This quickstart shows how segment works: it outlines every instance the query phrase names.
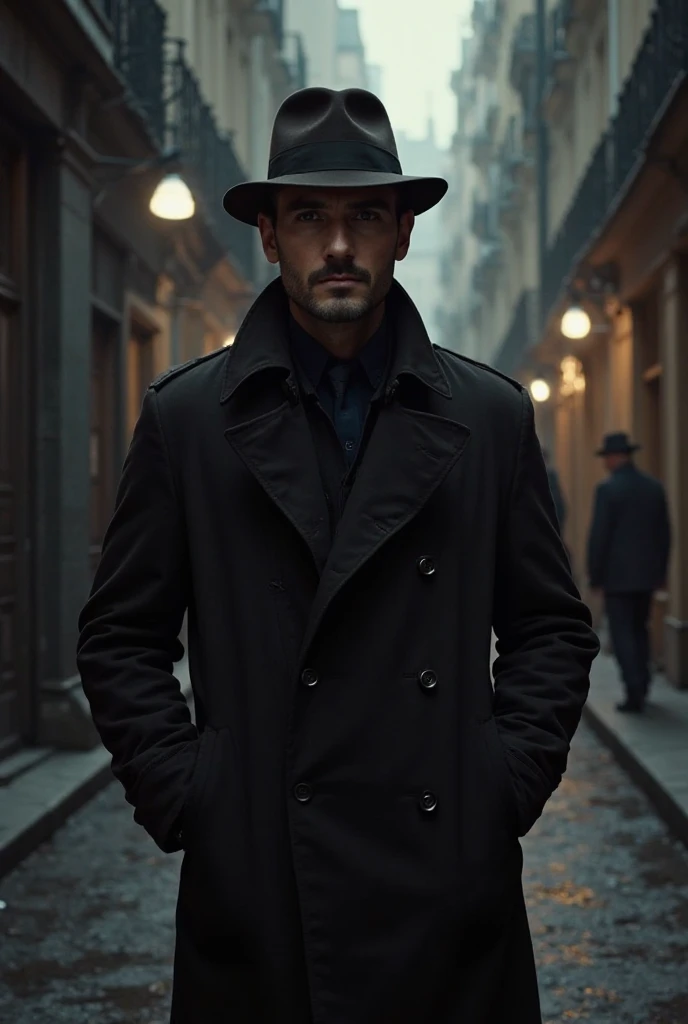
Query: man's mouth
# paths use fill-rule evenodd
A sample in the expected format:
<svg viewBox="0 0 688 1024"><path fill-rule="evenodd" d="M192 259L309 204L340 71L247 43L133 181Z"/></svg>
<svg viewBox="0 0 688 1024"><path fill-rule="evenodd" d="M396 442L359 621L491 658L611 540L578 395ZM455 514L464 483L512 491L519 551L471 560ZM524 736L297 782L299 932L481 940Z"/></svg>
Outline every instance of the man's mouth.
<svg viewBox="0 0 688 1024"><path fill-rule="evenodd" d="M360 278L350 275L343 274L345 275L334 274L322 279L320 283L357 283L361 281Z"/></svg>

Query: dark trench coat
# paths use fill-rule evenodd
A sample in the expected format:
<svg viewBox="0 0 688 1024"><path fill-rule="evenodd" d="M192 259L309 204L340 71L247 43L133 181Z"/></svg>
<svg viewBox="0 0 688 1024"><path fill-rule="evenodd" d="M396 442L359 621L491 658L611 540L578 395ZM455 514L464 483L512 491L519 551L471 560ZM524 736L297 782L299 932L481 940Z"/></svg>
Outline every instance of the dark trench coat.
<svg viewBox="0 0 688 1024"><path fill-rule="evenodd" d="M181 1024L535 1024L540 1021L535 967L522 891L520 837L529 831L561 778L588 689L589 668L599 646L568 569L526 390L493 371L431 345L415 307L396 284L388 302L397 344L385 400L333 544L313 444L286 350L286 299L279 280L268 287L247 317L233 347L162 376L147 392L128 456L92 593L80 619L78 665L97 726L138 821L164 851L184 850L178 906L172 1022ZM187 606L190 666L199 731L172 675L182 617ZM489 668L492 624L500 641L494 696Z"/></svg>

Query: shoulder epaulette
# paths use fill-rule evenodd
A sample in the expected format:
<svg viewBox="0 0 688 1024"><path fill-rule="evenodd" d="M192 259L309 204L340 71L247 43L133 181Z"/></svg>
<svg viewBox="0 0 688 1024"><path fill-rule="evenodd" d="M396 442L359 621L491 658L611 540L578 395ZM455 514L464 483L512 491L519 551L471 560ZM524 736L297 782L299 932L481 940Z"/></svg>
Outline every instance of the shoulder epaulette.
<svg viewBox="0 0 688 1024"><path fill-rule="evenodd" d="M224 347L219 349L195 358L184 363L170 367L151 382L149 388L158 391L170 381L184 374L197 365L227 352Z"/></svg>
<svg viewBox="0 0 688 1024"><path fill-rule="evenodd" d="M508 382L520 392L525 391L524 387L521 383L498 370L490 365L471 358L439 345L434 344L433 347L442 351L462 361L478 367L487 371L495 375Z"/></svg>

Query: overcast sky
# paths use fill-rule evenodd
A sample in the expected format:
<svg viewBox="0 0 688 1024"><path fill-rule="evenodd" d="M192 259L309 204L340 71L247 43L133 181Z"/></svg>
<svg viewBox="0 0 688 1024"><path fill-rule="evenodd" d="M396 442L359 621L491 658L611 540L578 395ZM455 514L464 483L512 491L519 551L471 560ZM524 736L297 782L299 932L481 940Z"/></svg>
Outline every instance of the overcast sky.
<svg viewBox="0 0 688 1024"><path fill-rule="evenodd" d="M381 65L383 69L383 97L394 126L416 137L424 136L428 114L431 109L435 119L438 141L443 146L447 146L455 129L455 101L449 85L450 74L458 65L460 32L467 19L473 0L339 0L340 7L359 8L361 29L368 63Z"/></svg>

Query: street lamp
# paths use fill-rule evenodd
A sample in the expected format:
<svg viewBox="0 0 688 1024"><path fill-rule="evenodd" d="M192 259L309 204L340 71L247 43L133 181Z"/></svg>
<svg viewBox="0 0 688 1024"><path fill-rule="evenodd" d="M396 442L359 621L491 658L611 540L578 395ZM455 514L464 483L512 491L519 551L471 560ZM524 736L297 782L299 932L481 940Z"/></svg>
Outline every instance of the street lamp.
<svg viewBox="0 0 688 1024"><path fill-rule="evenodd" d="M107 191L108 187L125 178L168 170L156 186L149 202L149 208L152 214L161 219L176 221L186 220L193 216L195 211L195 203L194 198L187 184L179 174L173 172L173 168L178 167L180 162L180 150L171 149L148 159L144 159L113 157L92 152L92 158L96 167L115 171L102 184L93 201L95 207L99 206Z"/></svg>
<svg viewBox="0 0 688 1024"><path fill-rule="evenodd" d="M190 219L195 213L195 201L189 188L179 174L167 174L159 183L154 191L149 204L150 211L158 218L175 221Z"/></svg>
<svg viewBox="0 0 688 1024"><path fill-rule="evenodd" d="M589 335L591 328L591 321L587 312L581 307L574 304L569 307L562 316L561 325L561 332L567 338L573 340L580 340L585 338Z"/></svg>
<svg viewBox="0 0 688 1024"><path fill-rule="evenodd" d="M530 393L534 401L540 403L545 402L549 399L551 392L550 387L546 380L539 378L532 380L530 387Z"/></svg>

